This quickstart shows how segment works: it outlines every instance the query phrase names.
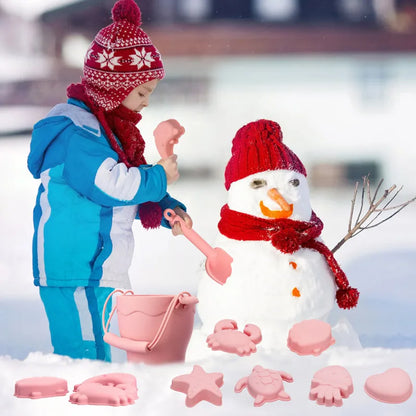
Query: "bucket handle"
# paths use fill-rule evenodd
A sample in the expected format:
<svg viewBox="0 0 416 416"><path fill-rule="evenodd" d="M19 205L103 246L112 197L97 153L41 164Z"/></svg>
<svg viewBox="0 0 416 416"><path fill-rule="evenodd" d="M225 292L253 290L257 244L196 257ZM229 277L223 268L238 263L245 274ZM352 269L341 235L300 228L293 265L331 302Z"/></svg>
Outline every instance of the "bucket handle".
<svg viewBox="0 0 416 416"><path fill-rule="evenodd" d="M108 296L103 307L102 320L104 335L104 340L111 345L131 352L145 353L153 350L157 345L163 336L165 332L174 309L179 307L181 305L185 306L194 304L198 302L197 298L193 296L188 292L181 292L172 299L165 313L160 326L153 340L151 341L138 341L127 338L123 338L108 331L110 322L116 310L116 306L114 306L109 316L107 323L105 323L105 313L108 302L113 295L120 292L122 295L135 294L130 290L125 292L119 289L116 289Z"/></svg>

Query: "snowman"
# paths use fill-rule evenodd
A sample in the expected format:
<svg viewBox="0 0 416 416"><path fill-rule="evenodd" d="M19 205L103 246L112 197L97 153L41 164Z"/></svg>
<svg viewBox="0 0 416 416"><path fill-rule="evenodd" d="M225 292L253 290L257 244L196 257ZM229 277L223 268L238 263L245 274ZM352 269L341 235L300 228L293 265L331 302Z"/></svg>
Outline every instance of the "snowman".
<svg viewBox="0 0 416 416"><path fill-rule="evenodd" d="M311 208L305 167L297 156L282 141L282 134L279 124L268 120L258 120L242 127L233 139L232 155L225 171L225 186L228 192L228 203L222 209L218 228L220 233L215 244L229 253L233 259L231 275L222 287L205 274L201 278L198 289L199 306L198 313L202 323L202 332L211 333L217 322L223 319L233 319L240 325L251 323L259 326L263 334L263 345L271 347L286 343L288 331L293 324L308 319L325 319L336 302L340 308L348 309L355 306L358 300L358 291L350 287L347 278L330 251L320 238L323 225Z"/></svg>

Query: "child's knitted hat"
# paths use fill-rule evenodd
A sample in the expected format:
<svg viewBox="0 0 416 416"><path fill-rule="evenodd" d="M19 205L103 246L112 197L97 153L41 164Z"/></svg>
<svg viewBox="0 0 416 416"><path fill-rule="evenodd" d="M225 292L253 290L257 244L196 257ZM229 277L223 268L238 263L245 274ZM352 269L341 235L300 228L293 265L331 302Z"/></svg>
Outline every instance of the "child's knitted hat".
<svg viewBox="0 0 416 416"><path fill-rule="evenodd" d="M100 30L91 44L85 56L82 82L88 95L93 99L95 103L107 111L117 108L130 92L136 87L154 79L162 79L164 75L163 65L160 54L147 35L141 28L141 12L134 0L119 0L112 9L112 15L113 23Z"/></svg>
<svg viewBox="0 0 416 416"><path fill-rule="evenodd" d="M247 124L238 130L232 144L232 155L225 169L225 186L227 190L230 188L231 183L253 174L269 170L285 169L296 171L306 176L306 169L296 154L292 151L282 142L283 136L279 124L273 121L262 119Z"/></svg>

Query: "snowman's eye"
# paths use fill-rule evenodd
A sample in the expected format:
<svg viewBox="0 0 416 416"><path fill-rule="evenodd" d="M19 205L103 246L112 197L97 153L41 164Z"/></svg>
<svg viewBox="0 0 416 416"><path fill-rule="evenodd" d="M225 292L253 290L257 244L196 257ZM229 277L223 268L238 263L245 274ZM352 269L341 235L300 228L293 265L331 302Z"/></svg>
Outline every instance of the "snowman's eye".
<svg viewBox="0 0 416 416"><path fill-rule="evenodd" d="M290 184L295 187L298 187L300 183L299 179L293 179L289 181Z"/></svg>
<svg viewBox="0 0 416 416"><path fill-rule="evenodd" d="M267 181L263 179L253 179L255 180L251 181L250 186L251 188L256 189L266 186L267 186Z"/></svg>

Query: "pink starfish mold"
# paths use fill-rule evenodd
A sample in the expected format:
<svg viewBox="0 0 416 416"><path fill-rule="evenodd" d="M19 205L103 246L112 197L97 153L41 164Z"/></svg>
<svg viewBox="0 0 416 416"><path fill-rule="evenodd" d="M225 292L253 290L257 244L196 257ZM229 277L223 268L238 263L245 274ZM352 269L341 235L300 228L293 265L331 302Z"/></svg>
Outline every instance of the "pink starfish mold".
<svg viewBox="0 0 416 416"><path fill-rule="evenodd" d="M15 383L15 396L19 398L26 398L35 399L52 397L61 396L65 396L68 392L67 381L61 378L53 377L48 377L44 376L42 377L37 377L27 378L20 380Z"/></svg>
<svg viewBox="0 0 416 416"><path fill-rule="evenodd" d="M171 385L171 389L186 394L186 398L185 403L187 407L193 407L201 401L204 400L218 406L222 405L222 394L220 389L223 385L223 373L206 373L201 366L195 365L191 373L175 377L172 381Z"/></svg>
<svg viewBox="0 0 416 416"><path fill-rule="evenodd" d="M312 355L317 356L334 344L335 340L332 336L331 327L328 323L318 320L312 319L302 321L293 325L289 332L287 343L288 348L299 355Z"/></svg>
<svg viewBox="0 0 416 416"><path fill-rule="evenodd" d="M364 388L366 393L372 398L378 401L386 403L395 404L401 403L407 401L413 393L413 386L410 378L407 372L399 368L391 368L384 372L384 373L373 375L367 378Z"/></svg>
<svg viewBox="0 0 416 416"><path fill-rule="evenodd" d="M316 372L313 377L311 384L310 394L309 396L310 400L316 400L317 404L329 407L333 406L340 407L343 403L342 399L348 398L353 392L353 384L352 379L348 371L344 367L338 366L328 366Z"/></svg>
<svg viewBox="0 0 416 416"><path fill-rule="evenodd" d="M95 405L118 406L124 406L133 404L138 397L137 392L137 384L136 379L133 375L124 373L112 373L97 376L86 380L82 383L74 387L74 392L70 397L70 402L74 404L83 405Z"/></svg>
<svg viewBox="0 0 416 416"><path fill-rule="evenodd" d="M240 356L247 356L256 351L256 344L261 343L262 335L260 329L258 326L251 324L247 324L242 332L237 330L237 323L233 320L225 319L218 322L215 327L214 333L208 336L207 341L208 346L213 350L219 350L230 353L234 353Z"/></svg>
<svg viewBox="0 0 416 416"><path fill-rule="evenodd" d="M293 382L293 377L289 374L285 372L266 369L257 364L253 369L250 375L239 380L235 386L235 392L239 393L246 387L251 396L255 397L254 406L262 406L264 403L278 400L289 401L290 397L284 390L283 381L289 382Z"/></svg>

